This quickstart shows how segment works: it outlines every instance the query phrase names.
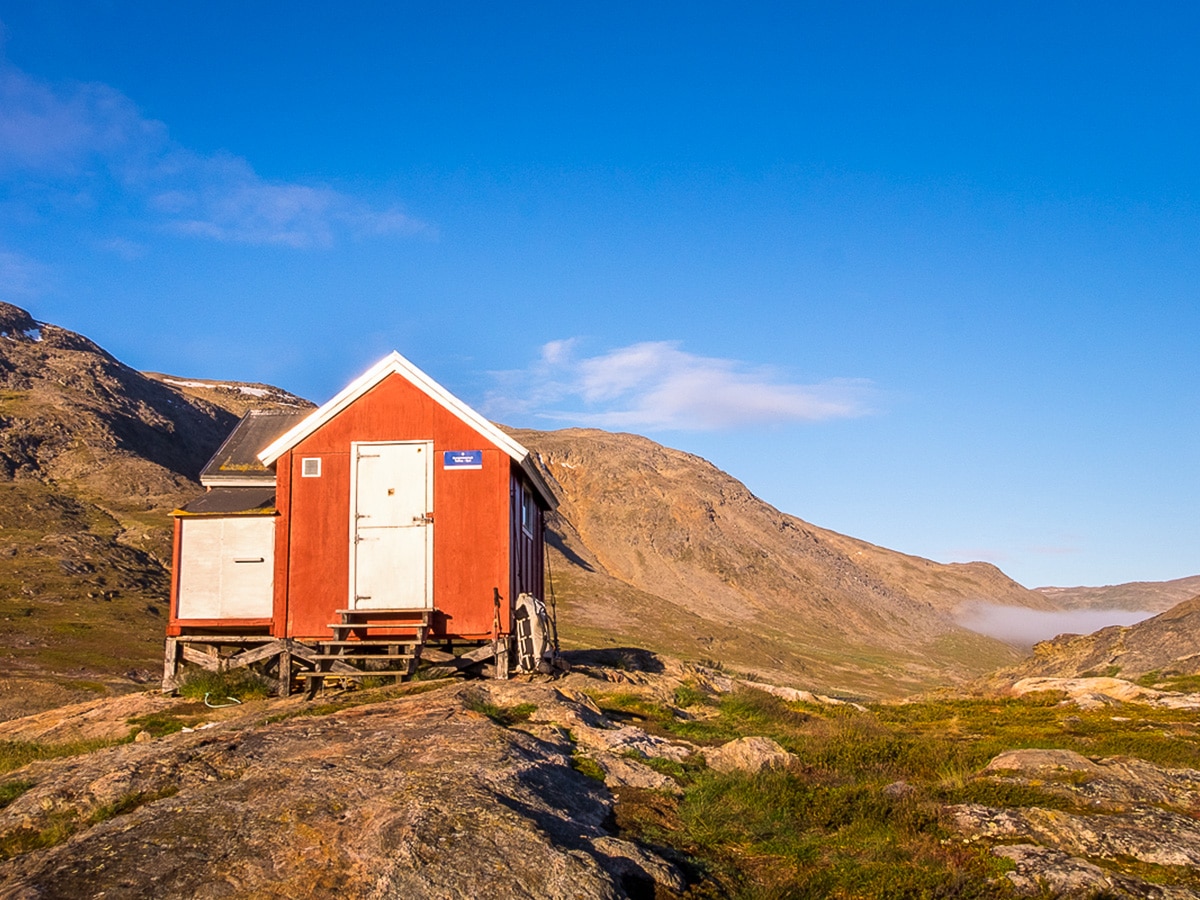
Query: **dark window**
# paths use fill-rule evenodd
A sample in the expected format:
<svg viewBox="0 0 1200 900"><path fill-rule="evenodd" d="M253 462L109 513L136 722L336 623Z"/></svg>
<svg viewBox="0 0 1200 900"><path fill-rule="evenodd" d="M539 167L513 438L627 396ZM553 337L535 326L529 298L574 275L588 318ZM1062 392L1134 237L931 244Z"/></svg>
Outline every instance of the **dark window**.
<svg viewBox="0 0 1200 900"><path fill-rule="evenodd" d="M521 524L523 532L532 537L534 533L534 525L536 513L536 506L532 495L528 488L523 485L521 496Z"/></svg>

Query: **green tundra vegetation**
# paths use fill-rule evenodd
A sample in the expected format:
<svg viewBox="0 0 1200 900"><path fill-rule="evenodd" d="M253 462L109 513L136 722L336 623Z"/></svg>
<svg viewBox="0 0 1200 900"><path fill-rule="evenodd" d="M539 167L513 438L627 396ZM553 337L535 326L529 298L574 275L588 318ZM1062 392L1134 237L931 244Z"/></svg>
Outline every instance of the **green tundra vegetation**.
<svg viewBox="0 0 1200 900"><path fill-rule="evenodd" d="M966 841L946 827L940 810L947 804L974 803L1001 808L1033 806L1072 810L1071 798L1039 787L978 778L977 773L999 752L1020 748L1068 748L1090 757L1135 756L1163 766L1196 766L1200 759L1200 734L1194 713L1124 704L1115 718L1111 708L1089 711L1061 705L1061 694L1030 695L1023 698L940 698L859 708L791 703L750 689L714 699L684 686L675 697L678 707L654 703L634 693L605 693L592 696L607 715L656 733L710 745L749 735L769 736L798 757L791 769L751 774L720 774L700 764L647 761L678 781L683 793L678 797L628 788L618 789L617 820L623 831L682 860L696 878L691 896L751 898L992 898L1005 896L1006 883L995 881L1012 864L991 855L987 841ZM1187 868L1095 861L1151 882L1200 887L1200 875Z"/></svg>

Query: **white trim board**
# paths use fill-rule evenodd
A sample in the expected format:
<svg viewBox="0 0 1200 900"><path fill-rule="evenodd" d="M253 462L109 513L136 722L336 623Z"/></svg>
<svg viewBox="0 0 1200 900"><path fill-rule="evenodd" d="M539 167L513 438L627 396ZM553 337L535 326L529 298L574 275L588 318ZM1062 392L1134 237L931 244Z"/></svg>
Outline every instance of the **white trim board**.
<svg viewBox="0 0 1200 900"><path fill-rule="evenodd" d="M557 505L553 495L533 464L528 450L460 400L397 352L393 351L374 365L337 394L274 441L258 454L259 460L269 468L286 452L311 435L392 373L401 376L507 454L521 466L551 509Z"/></svg>

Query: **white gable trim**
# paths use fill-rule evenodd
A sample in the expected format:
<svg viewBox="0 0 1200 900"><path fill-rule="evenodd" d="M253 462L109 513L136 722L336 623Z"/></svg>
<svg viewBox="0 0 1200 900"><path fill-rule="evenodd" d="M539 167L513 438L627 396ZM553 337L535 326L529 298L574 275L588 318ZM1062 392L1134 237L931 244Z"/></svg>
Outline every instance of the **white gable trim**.
<svg viewBox="0 0 1200 900"><path fill-rule="evenodd" d="M397 352L393 352L374 365L331 399L278 438L257 455L265 466L271 466L286 452L311 435L392 373L400 375L508 455L521 466L552 509L556 504L553 495L533 464L528 450L453 395Z"/></svg>

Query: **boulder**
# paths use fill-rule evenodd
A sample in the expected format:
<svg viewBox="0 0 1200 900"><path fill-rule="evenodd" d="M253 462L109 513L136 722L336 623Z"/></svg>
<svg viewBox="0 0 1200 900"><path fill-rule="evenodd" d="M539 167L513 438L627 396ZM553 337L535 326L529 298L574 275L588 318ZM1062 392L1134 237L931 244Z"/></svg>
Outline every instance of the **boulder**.
<svg viewBox="0 0 1200 900"><path fill-rule="evenodd" d="M663 792L678 796L683 793L678 783L669 776L631 758L601 754L594 760L605 774L605 785L610 788L630 787Z"/></svg>
<svg viewBox="0 0 1200 900"><path fill-rule="evenodd" d="M758 773L766 770L787 768L796 758L773 739L761 736L750 736L731 741L718 748L704 751L704 756L709 767L722 773L739 772Z"/></svg>

